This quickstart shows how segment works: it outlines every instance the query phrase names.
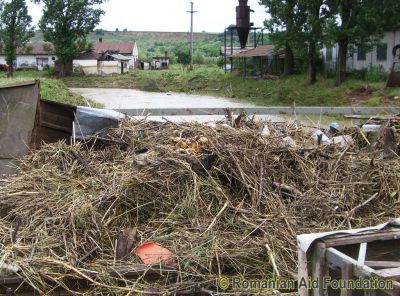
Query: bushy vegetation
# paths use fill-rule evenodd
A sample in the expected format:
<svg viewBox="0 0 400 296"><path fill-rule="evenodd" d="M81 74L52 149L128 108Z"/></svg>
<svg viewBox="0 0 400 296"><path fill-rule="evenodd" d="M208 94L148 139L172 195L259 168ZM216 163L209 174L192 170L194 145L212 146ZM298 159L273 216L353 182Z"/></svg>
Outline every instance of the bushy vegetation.
<svg viewBox="0 0 400 296"><path fill-rule="evenodd" d="M62 80L56 79L52 76L48 76L48 72L44 71L16 71L13 79L8 79L4 73L0 73L0 85L22 82L36 79L40 79L41 93L41 97L44 99L58 102L67 104L84 106L101 107L101 104L96 103L70 91L67 87Z"/></svg>
<svg viewBox="0 0 400 296"><path fill-rule="evenodd" d="M305 84L305 75L293 75L276 81L268 80L245 79L231 74L225 74L223 70L215 66L196 66L193 71L186 71L183 67L173 66L171 70L161 71L147 71L137 70L130 74L101 77L97 76L74 76L56 80L45 71L17 71L13 80L7 79L5 74L0 75L0 84L12 83L36 79L40 79L42 98L68 104L99 107L100 105L71 92L67 87L114 88L121 88L136 89L153 92L179 92L191 94L212 95L247 101L263 106L289 106L294 103L299 106L333 106L356 105L374 106L385 105L400 106L400 88L384 89L385 82L381 80L374 82L360 79L358 75L351 75L348 80L339 87L334 87L334 78L325 78L320 76L316 84L311 86Z"/></svg>

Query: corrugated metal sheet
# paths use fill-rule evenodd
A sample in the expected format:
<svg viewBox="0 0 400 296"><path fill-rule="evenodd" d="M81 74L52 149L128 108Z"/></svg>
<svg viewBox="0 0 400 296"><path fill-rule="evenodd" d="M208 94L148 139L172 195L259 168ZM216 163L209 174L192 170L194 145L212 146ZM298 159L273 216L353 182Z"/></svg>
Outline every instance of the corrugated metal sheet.
<svg viewBox="0 0 400 296"><path fill-rule="evenodd" d="M252 49L241 52L233 56L235 57L233 58L255 57L260 57L269 56L274 54L275 46L273 45L263 45Z"/></svg>
<svg viewBox="0 0 400 296"><path fill-rule="evenodd" d="M120 54L111 54L110 56L114 59L120 61L128 61L132 58L124 56Z"/></svg>
<svg viewBox="0 0 400 296"><path fill-rule="evenodd" d="M233 47L232 50L233 53L232 56L234 56L242 52L248 51L249 50L254 48L252 47L243 48L237 47ZM231 56L231 47L227 45L226 50L227 57L229 57ZM223 57L225 54L225 47L221 47L220 52Z"/></svg>
<svg viewBox="0 0 400 296"><path fill-rule="evenodd" d="M119 52L119 54L126 55L132 55L134 47L134 42L98 42L93 45L93 51L97 53L104 53L108 51Z"/></svg>
<svg viewBox="0 0 400 296"><path fill-rule="evenodd" d="M96 53L92 51L88 52L82 53L74 60L98 60L102 55L100 53Z"/></svg>

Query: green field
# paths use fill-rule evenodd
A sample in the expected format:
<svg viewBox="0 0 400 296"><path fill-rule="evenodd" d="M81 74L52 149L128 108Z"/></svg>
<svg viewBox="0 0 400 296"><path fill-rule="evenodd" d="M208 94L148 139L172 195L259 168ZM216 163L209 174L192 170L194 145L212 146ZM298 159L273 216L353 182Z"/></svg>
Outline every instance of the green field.
<svg viewBox="0 0 400 296"><path fill-rule="evenodd" d="M374 82L368 83L364 81L350 77L341 87L334 87L334 79L328 79L321 77L315 85L311 86L305 84L306 79L305 75L296 75L276 81L270 80L259 80L234 76L230 74L226 74L220 69L215 66L196 66L194 71L188 71L181 67L175 66L171 70L159 71L147 71L137 70L130 74L101 77L97 76L75 76L59 79L49 76L46 72L32 71L17 71L13 80L6 79L4 72L0 78L0 84L37 79L41 79L41 92L43 98L55 101L76 105L84 105L99 106L98 104L88 101L81 96L72 93L67 87L100 88L120 88L137 89L152 92L178 92L191 94L210 95L237 99L252 102L261 106L290 106L294 104L301 106L347 106L351 105L372 106L400 106L400 88L384 89L385 82Z"/></svg>
<svg viewBox="0 0 400 296"><path fill-rule="evenodd" d="M79 95L72 93L67 87L62 80L50 76L44 71L15 71L13 79L8 79L5 74L0 72L0 85L15 83L32 80L38 79L40 80L41 96L44 99L73 105L88 106L97 107L101 107L101 105L90 100L88 100Z"/></svg>

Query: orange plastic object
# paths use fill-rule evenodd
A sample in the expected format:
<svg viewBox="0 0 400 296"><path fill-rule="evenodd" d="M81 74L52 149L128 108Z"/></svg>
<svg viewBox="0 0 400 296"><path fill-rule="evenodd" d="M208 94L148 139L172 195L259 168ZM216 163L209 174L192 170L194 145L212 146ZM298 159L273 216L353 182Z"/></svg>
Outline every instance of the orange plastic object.
<svg viewBox="0 0 400 296"><path fill-rule="evenodd" d="M141 259L144 264L149 265L157 264L161 262L169 264L174 264L175 262L172 252L165 248L153 242L143 244L136 249L135 254Z"/></svg>

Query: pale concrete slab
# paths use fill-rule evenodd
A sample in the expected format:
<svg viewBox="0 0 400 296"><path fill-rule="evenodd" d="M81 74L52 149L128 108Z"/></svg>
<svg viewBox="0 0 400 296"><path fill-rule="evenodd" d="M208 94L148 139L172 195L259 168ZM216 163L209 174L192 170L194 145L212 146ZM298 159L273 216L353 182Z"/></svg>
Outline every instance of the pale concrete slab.
<svg viewBox="0 0 400 296"><path fill-rule="evenodd" d="M207 96L191 95L179 93L157 93L147 92L131 89L114 89L92 88L73 88L70 90L87 98L102 104L109 109L147 109L184 108L249 108L256 107L256 105L249 103L245 103L232 99L223 98L219 97Z"/></svg>

